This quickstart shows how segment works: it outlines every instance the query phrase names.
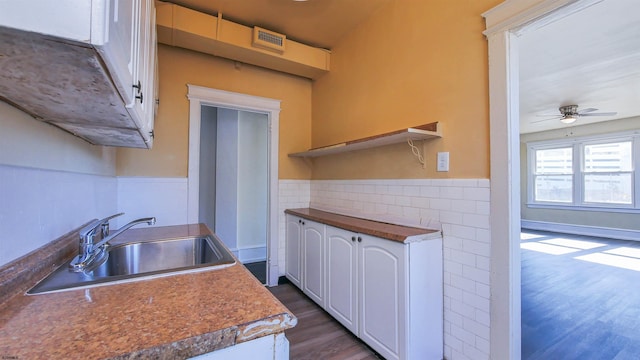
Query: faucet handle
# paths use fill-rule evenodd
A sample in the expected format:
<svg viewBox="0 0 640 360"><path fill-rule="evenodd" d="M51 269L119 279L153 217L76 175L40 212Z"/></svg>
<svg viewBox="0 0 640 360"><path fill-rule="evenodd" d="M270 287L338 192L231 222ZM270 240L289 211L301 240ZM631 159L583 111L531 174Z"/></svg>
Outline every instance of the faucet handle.
<svg viewBox="0 0 640 360"><path fill-rule="evenodd" d="M100 220L101 230L101 238L106 238L109 234L109 220L122 215L125 213L121 212L110 216Z"/></svg>
<svg viewBox="0 0 640 360"><path fill-rule="evenodd" d="M122 213L119 213L112 215L98 221L102 224L104 223L108 223L108 221L114 218L119 216L124 215L124 212L120 212Z"/></svg>
<svg viewBox="0 0 640 360"><path fill-rule="evenodd" d="M81 241L82 241L94 236L96 231L98 227L102 227L102 234L103 236L108 234L109 226L109 220L122 215L125 213L118 213L107 217L100 220L96 219L92 220L89 224L82 228L79 232L80 237Z"/></svg>

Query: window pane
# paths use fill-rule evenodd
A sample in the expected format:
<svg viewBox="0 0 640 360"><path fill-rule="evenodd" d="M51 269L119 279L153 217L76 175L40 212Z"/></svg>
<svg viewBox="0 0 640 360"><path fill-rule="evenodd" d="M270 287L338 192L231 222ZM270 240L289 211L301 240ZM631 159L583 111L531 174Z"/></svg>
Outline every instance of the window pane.
<svg viewBox="0 0 640 360"><path fill-rule="evenodd" d="M536 174L572 174L572 147L566 148L536 150Z"/></svg>
<svg viewBox="0 0 640 360"><path fill-rule="evenodd" d="M584 201L594 203L627 204L632 204L632 177L630 173L615 174L585 174L585 178Z"/></svg>
<svg viewBox="0 0 640 360"><path fill-rule="evenodd" d="M534 178L535 184L535 201L571 203L573 190L572 183L573 175L539 175Z"/></svg>
<svg viewBox="0 0 640 360"><path fill-rule="evenodd" d="M632 144L631 140L624 142L589 145L585 145L584 150L584 172L605 172L628 171L632 171L632 158L631 154Z"/></svg>

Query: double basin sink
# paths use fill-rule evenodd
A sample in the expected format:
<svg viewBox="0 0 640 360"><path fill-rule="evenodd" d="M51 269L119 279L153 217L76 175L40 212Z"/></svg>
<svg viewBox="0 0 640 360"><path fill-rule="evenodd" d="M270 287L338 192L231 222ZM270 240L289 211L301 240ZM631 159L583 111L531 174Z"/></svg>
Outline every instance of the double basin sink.
<svg viewBox="0 0 640 360"><path fill-rule="evenodd" d="M70 261L60 267L26 293L35 294L51 292L119 281L136 280L158 275L169 275L196 271L211 270L229 266L235 264L235 259L216 236L205 236L176 238L150 241L132 242L116 245L108 248L108 257L106 261L92 271L84 272L72 272L67 269Z"/></svg>

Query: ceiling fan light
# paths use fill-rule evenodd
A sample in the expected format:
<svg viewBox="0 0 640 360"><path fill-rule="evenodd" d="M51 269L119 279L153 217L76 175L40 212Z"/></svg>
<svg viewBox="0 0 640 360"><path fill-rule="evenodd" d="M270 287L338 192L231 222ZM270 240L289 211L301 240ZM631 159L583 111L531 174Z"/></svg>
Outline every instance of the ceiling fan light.
<svg viewBox="0 0 640 360"><path fill-rule="evenodd" d="M567 124L571 124L575 122L577 120L578 116L574 115L567 115L560 119L560 120L562 123Z"/></svg>

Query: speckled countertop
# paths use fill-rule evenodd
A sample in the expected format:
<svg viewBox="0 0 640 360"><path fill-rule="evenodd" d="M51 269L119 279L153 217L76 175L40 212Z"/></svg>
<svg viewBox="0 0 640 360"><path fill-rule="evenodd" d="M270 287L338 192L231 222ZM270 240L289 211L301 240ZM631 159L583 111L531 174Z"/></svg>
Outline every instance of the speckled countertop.
<svg viewBox="0 0 640 360"><path fill-rule="evenodd" d="M295 326L297 320L289 310L282 304L239 263L227 268L75 290L30 296L19 294L4 302L0 311L0 359L102 359L106 358L127 359L139 358L176 359L186 358L209 352L263 336L278 333ZM141 239L147 240L207 234L210 230L202 225L182 225L176 226L129 230L117 238L118 243ZM3 282L2 291L10 290Z"/></svg>
<svg viewBox="0 0 640 360"><path fill-rule="evenodd" d="M412 227L381 222L343 215L311 208L300 208L298 209L286 209L285 213L351 231L378 237L389 240L401 242L408 242L427 239L441 235L440 230Z"/></svg>

